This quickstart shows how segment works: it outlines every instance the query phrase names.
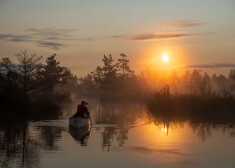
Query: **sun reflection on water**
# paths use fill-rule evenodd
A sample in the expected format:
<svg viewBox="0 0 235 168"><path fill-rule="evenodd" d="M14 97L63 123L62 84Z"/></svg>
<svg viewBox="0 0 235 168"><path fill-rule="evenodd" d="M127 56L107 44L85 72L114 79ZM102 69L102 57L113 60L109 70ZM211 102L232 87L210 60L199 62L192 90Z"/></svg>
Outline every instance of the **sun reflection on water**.
<svg viewBox="0 0 235 168"><path fill-rule="evenodd" d="M161 131L166 135L168 135L168 129L169 125L164 123L164 124L161 125Z"/></svg>

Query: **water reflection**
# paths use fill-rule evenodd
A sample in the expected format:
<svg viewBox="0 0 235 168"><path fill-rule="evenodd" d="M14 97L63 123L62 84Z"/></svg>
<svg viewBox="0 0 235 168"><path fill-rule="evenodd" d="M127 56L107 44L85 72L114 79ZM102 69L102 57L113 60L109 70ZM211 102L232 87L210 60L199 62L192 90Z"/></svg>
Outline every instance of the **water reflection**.
<svg viewBox="0 0 235 168"><path fill-rule="evenodd" d="M78 128L76 128L72 126L69 125L69 132L72 137L78 142L82 145L80 146L87 146L87 144L90 133L91 128L90 125Z"/></svg>
<svg viewBox="0 0 235 168"><path fill-rule="evenodd" d="M110 148L112 144L114 134L116 134L115 129L111 127L109 128L105 128L103 132L102 133L102 138L103 136L102 141L102 151L104 151L107 147L107 151L110 151Z"/></svg>
<svg viewBox="0 0 235 168"><path fill-rule="evenodd" d="M41 143L41 147L46 150L58 150L59 148L57 144L56 143L62 136L62 132L67 130L65 128L49 126L37 126L36 128L37 132L36 133L40 136L38 137Z"/></svg>
<svg viewBox="0 0 235 168"><path fill-rule="evenodd" d="M115 102L111 102L109 103L99 103L95 106L92 107L94 108L90 111L96 111L96 113L91 117L95 118L95 123L98 124L102 124L103 126L111 124L113 124L117 127L105 127L102 132L102 151L107 150L105 151L110 151L110 147L112 146L112 142L117 139L119 146L123 146L128 138L128 132L131 127L132 126L136 123L138 119L142 118L144 114L144 107L139 105L133 104L135 105L128 105L125 103Z"/></svg>
<svg viewBox="0 0 235 168"><path fill-rule="evenodd" d="M192 129L194 133L196 133L201 140L204 141L209 138L213 136L212 135L213 130L219 131L223 133L223 134L227 132L229 132L234 128L234 124L232 123L217 123L212 122L208 123L202 122L201 123L197 122L198 123L193 122L189 122L189 124Z"/></svg>
<svg viewBox="0 0 235 168"><path fill-rule="evenodd" d="M167 135L169 134L169 128L172 127L182 126L186 124L190 127L193 131L203 142L212 137L213 136L212 134L213 130L219 131L223 133L228 132L234 128L235 121L233 117L229 117L234 115L230 112L226 111L223 116L223 111L216 112L210 111L212 110L204 111L180 111L175 109L169 108L163 108L159 109L155 107L154 109L152 104L152 106L148 106L147 114L149 122L155 123L154 124L161 129L164 134Z"/></svg>
<svg viewBox="0 0 235 168"><path fill-rule="evenodd" d="M122 152L127 153L132 152L153 155L170 155L177 157L183 157L185 153L184 148L185 142L192 143L187 139L194 135L200 138L200 141L204 143L216 133L223 137L224 134L228 134L230 138L234 137L234 124L229 121L209 121L191 120L187 118L183 118L175 117L171 112L171 117L166 118L166 113L164 116L156 115L147 111L144 106L136 105L128 105L121 103L104 103L92 104L89 109L92 113L93 128L87 127L78 128L68 127L68 120L56 120L33 122L14 122L5 124L2 122L0 126L0 158L2 161L0 167L40 167L40 160L45 155L45 151L52 151L56 152L65 150L68 145L74 145L66 152L71 152L72 149L76 150L76 155L85 151L75 149L80 148L86 149L88 152L95 150L97 156L99 151L104 153L98 155L105 155L106 151L111 152ZM176 143L182 143L182 147Z"/></svg>
<svg viewBox="0 0 235 168"><path fill-rule="evenodd" d="M28 127L28 123L26 122L21 122L16 124L15 122L10 123L10 120L7 124L2 122L0 128L0 144L1 148L0 157L1 161L2 161L0 166L2 167L31 167L37 163L38 163L39 159L39 150L40 146L37 141L30 139L30 133ZM13 166L11 160L13 159L17 159Z"/></svg>
<svg viewBox="0 0 235 168"><path fill-rule="evenodd" d="M165 124L161 124L161 129L164 134L168 135L169 123L163 123Z"/></svg>

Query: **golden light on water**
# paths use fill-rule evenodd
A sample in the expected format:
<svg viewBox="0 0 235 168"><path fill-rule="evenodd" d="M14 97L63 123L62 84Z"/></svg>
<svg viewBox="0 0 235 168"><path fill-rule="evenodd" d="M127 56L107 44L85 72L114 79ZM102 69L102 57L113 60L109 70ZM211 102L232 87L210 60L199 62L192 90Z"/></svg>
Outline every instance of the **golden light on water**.
<svg viewBox="0 0 235 168"><path fill-rule="evenodd" d="M161 127L161 131L166 135L168 135L168 132L169 124L162 124Z"/></svg>
<svg viewBox="0 0 235 168"><path fill-rule="evenodd" d="M156 145L162 144L161 148L168 148L167 144L171 143L175 143L177 142L186 140L185 135L182 135L182 134L178 128L173 125L168 125L163 123L159 123L159 125L157 125L152 123L144 127L140 127L139 129L141 137L143 137L146 142L146 144L152 144L152 148L153 147Z"/></svg>
<svg viewBox="0 0 235 168"><path fill-rule="evenodd" d="M166 54L164 54L162 58L162 59L164 62L168 62L169 58L170 57Z"/></svg>

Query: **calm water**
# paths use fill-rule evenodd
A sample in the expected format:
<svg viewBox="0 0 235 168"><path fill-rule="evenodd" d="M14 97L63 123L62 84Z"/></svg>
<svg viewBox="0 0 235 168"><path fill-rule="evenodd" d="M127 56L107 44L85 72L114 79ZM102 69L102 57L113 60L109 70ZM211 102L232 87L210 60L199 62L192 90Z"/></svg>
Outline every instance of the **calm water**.
<svg viewBox="0 0 235 168"><path fill-rule="evenodd" d="M53 167L58 168L71 167L111 167L116 168L125 167L129 168L172 167L199 168L197 167L214 168L235 168L235 127L230 123L206 123L186 121L162 121L150 118L146 113L144 108L134 107L127 109L124 107L118 109L115 107L105 107L92 106L92 113L93 125L91 128L87 127L77 129L69 127L67 119L63 119L55 120L29 121L30 122L16 124L10 123L1 126L0 135L1 144L0 153L1 167Z"/></svg>

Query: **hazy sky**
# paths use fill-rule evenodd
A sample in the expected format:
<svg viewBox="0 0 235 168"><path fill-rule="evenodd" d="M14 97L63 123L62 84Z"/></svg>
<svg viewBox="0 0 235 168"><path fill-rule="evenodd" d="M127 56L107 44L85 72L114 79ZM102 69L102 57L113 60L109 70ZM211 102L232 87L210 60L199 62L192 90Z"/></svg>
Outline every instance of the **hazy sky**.
<svg viewBox="0 0 235 168"><path fill-rule="evenodd" d="M30 53L37 53L45 58L55 53L62 65L72 69L74 73L80 76L93 70L102 63L101 59L104 54L112 54L114 59L118 59L120 53L125 53L131 61L131 65L134 70L139 71L148 67L153 69L172 68L205 68L209 67L211 71L220 72L227 72L231 67L235 68L235 0L65 0L0 0L0 57L11 57L14 61L14 55L21 50L26 50ZM162 62L161 58L164 53L168 54L170 59L167 63Z"/></svg>

